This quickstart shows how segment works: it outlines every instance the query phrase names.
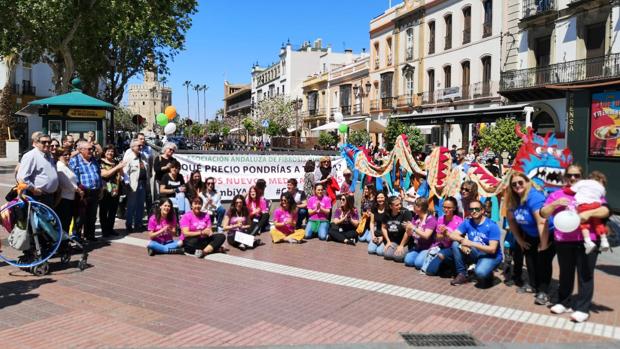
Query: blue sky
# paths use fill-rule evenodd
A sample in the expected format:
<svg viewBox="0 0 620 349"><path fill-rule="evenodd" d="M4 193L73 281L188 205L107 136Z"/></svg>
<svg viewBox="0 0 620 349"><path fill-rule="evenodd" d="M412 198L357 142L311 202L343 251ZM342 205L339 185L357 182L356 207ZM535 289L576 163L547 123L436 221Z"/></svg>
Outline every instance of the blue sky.
<svg viewBox="0 0 620 349"><path fill-rule="evenodd" d="M321 37L324 45L331 44L334 51L343 51L345 47L358 53L369 45L369 23L372 18L384 12L389 6L389 0L316 0L310 1L288 0L219 0L215 1L200 1L199 12L193 17L193 25L187 35L186 50L180 53L170 65L171 71L168 84L173 90L173 104L182 116L187 115L186 89L182 84L186 79L198 84L210 86L206 94L208 118L212 119L217 109L223 106L223 83L225 79L232 83L249 83L251 66L257 60L262 66L276 61L281 44L289 39L294 46ZM196 92L190 89L190 115L196 120ZM204 120L202 92L200 98L201 115ZM392 0L392 5L402 1Z"/></svg>

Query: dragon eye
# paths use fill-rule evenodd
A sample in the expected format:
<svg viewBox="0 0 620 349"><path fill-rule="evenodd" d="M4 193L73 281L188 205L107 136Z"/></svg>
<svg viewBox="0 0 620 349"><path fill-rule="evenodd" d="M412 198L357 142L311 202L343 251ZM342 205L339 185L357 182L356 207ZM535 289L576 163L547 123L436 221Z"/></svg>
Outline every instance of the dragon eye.
<svg viewBox="0 0 620 349"><path fill-rule="evenodd" d="M541 147L536 147L536 148L535 150L537 154L542 154L543 152L543 148Z"/></svg>
<svg viewBox="0 0 620 349"><path fill-rule="evenodd" d="M556 150L557 149L551 147L547 148L547 151L549 155L554 156L556 154Z"/></svg>

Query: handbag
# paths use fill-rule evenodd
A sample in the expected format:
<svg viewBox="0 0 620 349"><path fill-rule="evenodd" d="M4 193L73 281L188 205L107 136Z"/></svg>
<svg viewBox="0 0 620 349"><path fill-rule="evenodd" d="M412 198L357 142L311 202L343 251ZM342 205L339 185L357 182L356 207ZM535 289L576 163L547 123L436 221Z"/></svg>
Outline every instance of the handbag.
<svg viewBox="0 0 620 349"><path fill-rule="evenodd" d="M30 203L28 203L27 215L26 224L25 228L22 228L16 223L8 237L8 245L17 250L24 251L30 249L30 239L28 231L28 226L30 219Z"/></svg>

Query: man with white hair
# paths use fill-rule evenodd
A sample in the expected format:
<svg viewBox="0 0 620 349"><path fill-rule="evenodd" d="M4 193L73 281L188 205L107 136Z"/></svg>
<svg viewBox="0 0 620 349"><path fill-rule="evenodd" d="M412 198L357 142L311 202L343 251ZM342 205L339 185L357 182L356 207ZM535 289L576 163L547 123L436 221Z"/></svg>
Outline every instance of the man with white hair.
<svg viewBox="0 0 620 349"><path fill-rule="evenodd" d="M127 206L126 213L126 229L128 233L135 231L141 231L145 230L142 220L143 220L146 195L150 178L150 167L146 155L141 152L143 145L138 139L133 139L130 145L130 154L125 156L124 160L126 164L123 171L128 178Z"/></svg>
<svg viewBox="0 0 620 349"><path fill-rule="evenodd" d="M103 186L100 164L93 155L95 151L95 147L91 142L84 140L80 140L77 144L77 148L78 154L69 160L69 168L76 174L78 185L83 192L79 206L80 213L76 219L77 227L76 231L79 236L83 226L83 237L89 241L96 241L95 232L95 225L99 199Z"/></svg>
<svg viewBox="0 0 620 349"><path fill-rule="evenodd" d="M36 131L32 136L33 145L33 149L24 154L19 165L16 176L17 182L22 182L28 185L28 193L36 200L42 202L51 207L53 203L53 196L58 187L58 177L56 167L53 159L50 154L49 146L51 142L50 136Z"/></svg>

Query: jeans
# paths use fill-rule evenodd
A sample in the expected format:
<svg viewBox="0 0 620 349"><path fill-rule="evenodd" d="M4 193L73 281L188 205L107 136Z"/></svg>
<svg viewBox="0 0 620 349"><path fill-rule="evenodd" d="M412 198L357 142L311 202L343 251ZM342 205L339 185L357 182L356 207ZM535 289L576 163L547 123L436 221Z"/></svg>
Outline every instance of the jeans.
<svg viewBox="0 0 620 349"><path fill-rule="evenodd" d="M214 223L214 218L216 219L217 227L222 227L223 220L225 215L226 211L223 206L218 206L215 213L211 215L212 223Z"/></svg>
<svg viewBox="0 0 620 349"><path fill-rule="evenodd" d="M412 267L414 267L420 270L422 266L425 258L428 253L428 250L416 251L418 250L413 250L406 254L405 258L404 259L405 266Z"/></svg>
<svg viewBox="0 0 620 349"><path fill-rule="evenodd" d="M99 218L102 231L104 235L108 233L112 232L113 229L119 202L119 196L112 196L111 193L106 190L100 203L99 212Z"/></svg>
<svg viewBox="0 0 620 349"><path fill-rule="evenodd" d="M329 222L325 221L326 222L320 222L318 230L318 238L321 240L326 240L326 239L328 235L329 227ZM315 232L313 232L312 228L313 224L309 221L307 225L306 226L305 235L305 239L310 239L314 237Z"/></svg>
<svg viewBox="0 0 620 349"><path fill-rule="evenodd" d="M408 246L403 246L402 254L396 255L396 251L399 246L397 243L393 242L388 246L384 247L383 253L384 259L388 260L392 260L398 263L403 263L406 255L409 251ZM377 251L377 254L379 254L379 251Z"/></svg>
<svg viewBox="0 0 620 349"><path fill-rule="evenodd" d="M439 271L443 261L438 257L436 257L430 262L426 268L426 275L433 276L437 275ZM419 255L421 259L423 264L429 251L427 250L423 250L425 251L421 251ZM437 253L443 255L441 256L446 256L446 254L451 252L446 252L451 250L451 248L444 248Z"/></svg>
<svg viewBox="0 0 620 349"><path fill-rule="evenodd" d="M384 248L385 244L384 246L383 242L376 244L371 239L368 245L368 253L371 254L376 254L380 256L383 256Z"/></svg>
<svg viewBox="0 0 620 349"><path fill-rule="evenodd" d="M147 248L149 248L158 253L165 254L170 253L170 250L173 249L179 248L181 245L180 241L169 241L163 244L159 242L152 240L151 240L147 246Z"/></svg>
<svg viewBox="0 0 620 349"><path fill-rule="evenodd" d="M478 279L485 279L491 276L494 270L499 265L500 260L494 256L482 253L475 248L471 248L471 252L468 254L464 254L460 249L460 245L458 242L454 241L450 249L442 250L441 254L445 257L445 259L453 262L455 266L457 273L462 274L466 274L467 268L465 263L476 263L475 274Z"/></svg>
<svg viewBox="0 0 620 349"><path fill-rule="evenodd" d="M372 241L373 235L370 230L371 229L366 229L368 230L365 230L364 234L358 237L358 240L361 242L366 242L370 243Z"/></svg>
<svg viewBox="0 0 620 349"><path fill-rule="evenodd" d="M298 216L296 225L296 229L302 229L303 227L303 221L308 218L308 210L305 208L299 208L298 211Z"/></svg>
<svg viewBox="0 0 620 349"><path fill-rule="evenodd" d="M145 189L146 182L140 181L136 190L136 191L129 189L127 195L126 223L126 227L140 227L143 223L143 217L145 208L146 188Z"/></svg>

